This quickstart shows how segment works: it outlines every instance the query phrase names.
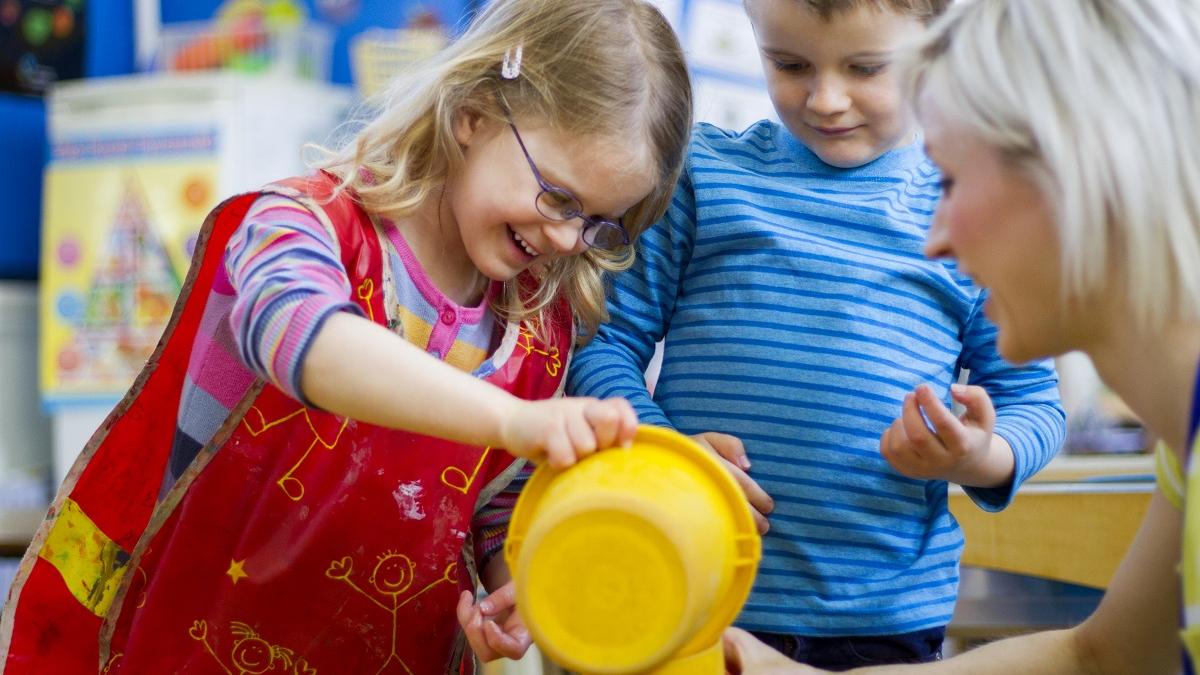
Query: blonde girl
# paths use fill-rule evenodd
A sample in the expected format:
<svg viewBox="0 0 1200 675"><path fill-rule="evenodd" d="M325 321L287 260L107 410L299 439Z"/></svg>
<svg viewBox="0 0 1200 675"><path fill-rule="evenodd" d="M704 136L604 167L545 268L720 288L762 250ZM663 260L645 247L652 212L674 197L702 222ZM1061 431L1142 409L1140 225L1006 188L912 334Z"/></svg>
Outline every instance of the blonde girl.
<svg viewBox="0 0 1200 675"><path fill-rule="evenodd" d="M625 401L557 397L575 340L586 340L603 318L604 274L628 266L638 234L663 211L679 169L690 120L690 90L680 46L659 12L640 0L496 0L478 15L462 37L422 67L396 81L377 117L314 175L285 180L223 203L206 221L186 286L163 341L134 387L84 449L22 564L0 627L0 659L6 673L147 672L445 672L459 667L467 641L488 659L522 644L523 628L505 612L456 622L455 601L482 577L492 589L506 578L485 526L499 517L489 506L527 458L563 467L597 448L630 442L637 420Z"/></svg>

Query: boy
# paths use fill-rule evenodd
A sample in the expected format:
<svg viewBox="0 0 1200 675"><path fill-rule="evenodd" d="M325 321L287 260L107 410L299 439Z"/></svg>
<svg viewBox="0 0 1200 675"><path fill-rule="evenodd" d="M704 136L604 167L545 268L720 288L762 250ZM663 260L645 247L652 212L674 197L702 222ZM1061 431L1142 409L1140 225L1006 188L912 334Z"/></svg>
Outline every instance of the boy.
<svg viewBox="0 0 1200 675"><path fill-rule="evenodd" d="M758 581L738 623L795 660L836 671L873 663L936 660L955 601L963 536L947 508L947 481L960 483L983 509L1001 510L1020 484L1054 456L1065 432L1054 372L1049 362L1014 368L996 354L994 326L983 316L985 296L952 263L926 260L921 251L941 186L888 68L895 53L946 7L948 0L745 0L781 125L763 121L738 134L703 125L696 129L672 208L645 236L634 268L615 279L609 307L612 320L574 359L567 387L572 395L627 396L645 423L668 425L691 434L723 456L758 511L771 514ZM642 374L659 339L665 339L664 361L653 399L646 390ZM945 407L951 398L966 406L960 419ZM970 370L970 386L954 385L962 369Z"/></svg>

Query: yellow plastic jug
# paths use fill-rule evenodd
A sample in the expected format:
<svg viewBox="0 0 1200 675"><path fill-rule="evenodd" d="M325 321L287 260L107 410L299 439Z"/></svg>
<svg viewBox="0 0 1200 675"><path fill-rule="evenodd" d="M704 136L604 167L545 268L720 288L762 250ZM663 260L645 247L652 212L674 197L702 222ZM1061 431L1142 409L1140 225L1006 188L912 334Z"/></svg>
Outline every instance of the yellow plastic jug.
<svg viewBox="0 0 1200 675"><path fill-rule="evenodd" d="M751 589L762 545L743 492L716 458L688 437L669 429L641 426L631 447L603 450L562 471L539 466L524 489L512 517L504 555L516 581L518 609L538 646L558 664L587 675L620 675L640 673L659 675L723 675L721 633L735 618Z"/></svg>

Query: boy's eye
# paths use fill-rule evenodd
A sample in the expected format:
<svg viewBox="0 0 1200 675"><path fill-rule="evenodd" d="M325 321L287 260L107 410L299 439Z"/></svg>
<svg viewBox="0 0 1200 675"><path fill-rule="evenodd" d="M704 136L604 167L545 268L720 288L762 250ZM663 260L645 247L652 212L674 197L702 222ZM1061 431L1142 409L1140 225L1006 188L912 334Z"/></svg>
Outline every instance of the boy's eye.
<svg viewBox="0 0 1200 675"><path fill-rule="evenodd" d="M938 182L938 187L942 194L945 195L949 193L952 188L954 184L954 180L948 177L943 176Z"/></svg>
<svg viewBox="0 0 1200 675"><path fill-rule="evenodd" d="M878 74L884 70L887 64L869 64L865 65L861 64L851 65L851 70L856 74L862 76L872 76Z"/></svg>
<svg viewBox="0 0 1200 675"><path fill-rule="evenodd" d="M776 70L787 72L798 72L806 69L808 64L797 62L785 62L775 60L773 63Z"/></svg>

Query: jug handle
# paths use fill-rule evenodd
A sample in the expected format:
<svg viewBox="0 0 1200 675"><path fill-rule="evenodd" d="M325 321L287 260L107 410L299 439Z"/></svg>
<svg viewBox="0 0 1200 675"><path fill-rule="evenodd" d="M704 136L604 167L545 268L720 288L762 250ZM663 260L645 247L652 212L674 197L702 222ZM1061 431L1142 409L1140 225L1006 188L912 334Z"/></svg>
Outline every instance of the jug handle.
<svg viewBox="0 0 1200 675"><path fill-rule="evenodd" d="M735 546L737 553L737 557L734 563L736 567L749 566L753 566L757 564L761 557L761 538L756 534L744 534L735 536Z"/></svg>

